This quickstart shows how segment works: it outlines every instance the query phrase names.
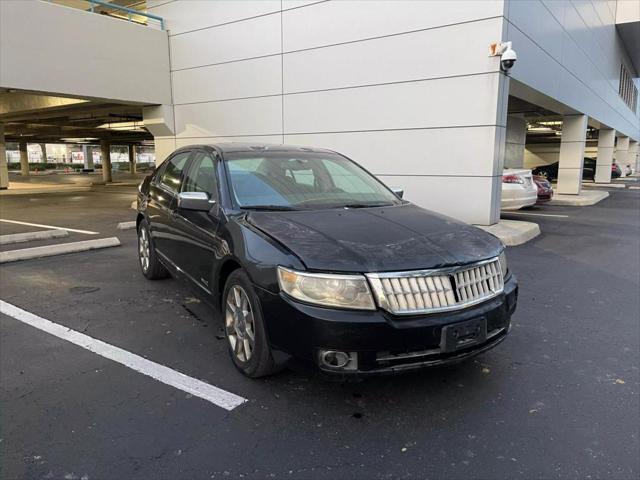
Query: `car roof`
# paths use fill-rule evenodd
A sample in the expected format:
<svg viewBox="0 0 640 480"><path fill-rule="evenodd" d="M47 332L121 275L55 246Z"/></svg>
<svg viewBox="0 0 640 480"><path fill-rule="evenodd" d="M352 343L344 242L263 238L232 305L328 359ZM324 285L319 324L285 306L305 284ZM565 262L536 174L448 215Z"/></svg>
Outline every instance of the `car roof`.
<svg viewBox="0 0 640 480"><path fill-rule="evenodd" d="M180 148L180 150L194 148L199 148L206 147L214 149L223 153L254 152L266 151L287 152L306 152L329 153L336 153L331 150L313 147L278 144L274 144L255 142L222 142L220 143L197 145L190 145Z"/></svg>

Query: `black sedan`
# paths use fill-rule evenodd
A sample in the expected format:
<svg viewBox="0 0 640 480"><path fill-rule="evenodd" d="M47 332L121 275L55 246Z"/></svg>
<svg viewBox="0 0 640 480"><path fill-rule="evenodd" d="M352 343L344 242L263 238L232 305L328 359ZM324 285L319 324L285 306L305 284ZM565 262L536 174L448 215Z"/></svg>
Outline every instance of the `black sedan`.
<svg viewBox="0 0 640 480"><path fill-rule="evenodd" d="M558 180L559 161L551 164L535 167L532 171L533 175L543 176L550 181ZM583 180L588 180L595 181L596 165L596 159L585 157L583 161L583 171L582 176ZM613 163L612 166L611 178L617 178L621 176L621 172L620 168L617 164Z"/></svg>
<svg viewBox="0 0 640 480"><path fill-rule="evenodd" d="M502 242L488 233L406 202L365 170L342 155L327 150L277 145L230 144L185 147L174 152L139 188L137 224L140 267L147 279L159 279L171 274L194 285L223 315L228 349L235 366L248 377L269 375L293 360L318 367L325 372L345 374L384 373L457 362L495 346L507 336L517 297L516 278L508 271Z"/></svg>

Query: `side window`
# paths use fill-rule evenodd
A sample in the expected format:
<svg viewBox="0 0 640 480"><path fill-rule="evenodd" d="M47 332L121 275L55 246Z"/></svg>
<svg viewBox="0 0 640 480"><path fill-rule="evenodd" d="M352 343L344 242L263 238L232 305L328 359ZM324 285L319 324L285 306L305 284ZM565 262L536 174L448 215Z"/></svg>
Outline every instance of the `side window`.
<svg viewBox="0 0 640 480"><path fill-rule="evenodd" d="M183 170L191 152L182 152L171 158L163 170L160 175L159 182L162 186L176 193L180 190L180 182Z"/></svg>
<svg viewBox="0 0 640 480"><path fill-rule="evenodd" d="M209 198L217 199L217 185L215 167L215 162L212 156L204 152L197 152L184 180L182 188L182 192L204 192L209 194Z"/></svg>

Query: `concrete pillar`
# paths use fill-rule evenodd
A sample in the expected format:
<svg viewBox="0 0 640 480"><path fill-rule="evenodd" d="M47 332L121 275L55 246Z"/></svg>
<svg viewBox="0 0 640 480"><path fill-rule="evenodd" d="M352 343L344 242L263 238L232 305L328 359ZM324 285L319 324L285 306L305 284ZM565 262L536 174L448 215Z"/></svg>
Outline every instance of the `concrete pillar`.
<svg viewBox="0 0 640 480"><path fill-rule="evenodd" d="M0 123L0 190L7 189L8 187L8 169L6 153L6 149L4 133L4 125Z"/></svg>
<svg viewBox="0 0 640 480"><path fill-rule="evenodd" d="M506 127L506 138L505 153L504 168L523 168L524 162L524 154L526 141L527 123L525 119L521 116L515 115L508 115Z"/></svg>
<svg viewBox="0 0 640 480"><path fill-rule="evenodd" d="M101 140L100 144L101 148L101 158L102 166L103 178L105 182L112 182L111 162L110 155L110 150L111 144L109 140Z"/></svg>
<svg viewBox="0 0 640 480"><path fill-rule="evenodd" d="M611 129L600 129L599 131L595 178L595 183L611 183L611 168L613 160L615 137L615 130Z"/></svg>
<svg viewBox="0 0 640 480"><path fill-rule="evenodd" d="M130 173L135 175L136 171L136 158L137 154L136 149L137 151L136 146L132 144L133 145L129 145L129 153Z"/></svg>
<svg viewBox="0 0 640 480"><path fill-rule="evenodd" d="M587 115L578 114L576 115L565 115L563 118L563 125L559 159L559 166L557 190L557 194L570 194L579 195L581 191L584 156L586 138L587 122Z"/></svg>
<svg viewBox="0 0 640 480"><path fill-rule="evenodd" d="M27 145L26 141L20 141L19 144L20 161L21 169L21 176L29 176L29 167L28 156Z"/></svg>
<svg viewBox="0 0 640 480"><path fill-rule="evenodd" d="M626 165L630 163L629 160L629 145L630 141L629 137L623 136L622 137L618 137L616 146L615 155L615 161L621 169L623 178L625 175L626 169Z"/></svg>
<svg viewBox="0 0 640 480"><path fill-rule="evenodd" d="M629 144L628 159L633 169L637 172L640 165L639 149L639 142L631 140Z"/></svg>
<svg viewBox="0 0 640 480"><path fill-rule="evenodd" d="M45 143L41 143L40 146L41 150L42 160L43 163L47 163L48 159L47 158L47 154L46 145Z"/></svg>
<svg viewBox="0 0 640 480"><path fill-rule="evenodd" d="M82 148L84 160L84 168L87 169L92 170L94 169L93 156L92 146L88 145L83 145Z"/></svg>

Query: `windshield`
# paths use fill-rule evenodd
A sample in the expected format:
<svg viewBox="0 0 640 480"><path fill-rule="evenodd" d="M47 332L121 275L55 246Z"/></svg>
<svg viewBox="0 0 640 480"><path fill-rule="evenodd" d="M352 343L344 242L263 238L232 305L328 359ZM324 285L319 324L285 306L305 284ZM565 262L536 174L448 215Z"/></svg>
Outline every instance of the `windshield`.
<svg viewBox="0 0 640 480"><path fill-rule="evenodd" d="M402 203L394 194L375 178L353 162L338 155L307 152L277 152L249 152L226 154L225 159L230 179L232 194L240 208L272 209L276 210L330 208L348 207L353 208L398 205Z"/></svg>

